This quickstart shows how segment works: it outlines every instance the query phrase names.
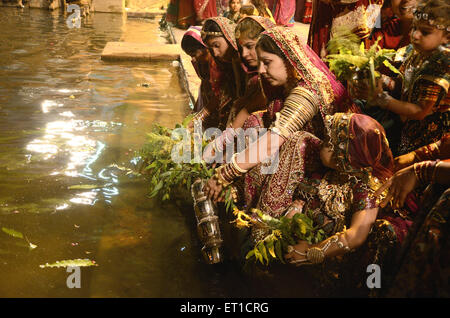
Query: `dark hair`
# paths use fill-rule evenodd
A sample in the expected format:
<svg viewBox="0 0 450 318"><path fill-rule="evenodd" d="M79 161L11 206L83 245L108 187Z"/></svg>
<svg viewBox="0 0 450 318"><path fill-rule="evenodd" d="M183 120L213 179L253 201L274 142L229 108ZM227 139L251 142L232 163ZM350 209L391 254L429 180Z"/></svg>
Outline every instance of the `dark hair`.
<svg viewBox="0 0 450 318"><path fill-rule="evenodd" d="M288 74L288 78L289 84L285 87L285 91L286 97L294 87L298 85L297 72L291 63L286 57L283 53L281 49L275 43L272 38L265 34L261 34L261 35L255 47L267 52L276 55L282 59L286 68Z"/></svg>
<svg viewBox="0 0 450 318"><path fill-rule="evenodd" d="M428 14L429 19L435 20L435 24L442 24L446 27L448 26L448 22L450 15L450 6L448 0L423 0L418 3L416 8L418 12L424 13Z"/></svg>
<svg viewBox="0 0 450 318"><path fill-rule="evenodd" d="M267 11L267 7L266 4L264 0L251 0L251 3L255 6L258 11L260 16L265 17L269 16L268 15L266 9Z"/></svg>
<svg viewBox="0 0 450 318"><path fill-rule="evenodd" d="M259 39L256 45L256 48L259 48L264 51L270 53L274 54L285 60L286 60L286 58L281 50L270 37L264 34L262 34Z"/></svg>
<svg viewBox="0 0 450 318"><path fill-rule="evenodd" d="M240 37L244 36L253 40L257 38L264 29L259 23L252 19L248 18L245 18L239 22L236 27L235 31L236 39L240 38Z"/></svg>
<svg viewBox="0 0 450 318"><path fill-rule="evenodd" d="M243 14L249 15L253 15L253 13L255 8L254 6L250 4L251 5L243 5L240 10L240 13Z"/></svg>
<svg viewBox="0 0 450 318"><path fill-rule="evenodd" d="M221 32L222 34L222 30L221 30L219 25L214 21L212 20L207 20L204 25L202 29L205 32ZM215 37L211 35L207 35L203 40L206 44L206 41L211 37Z"/></svg>
<svg viewBox="0 0 450 318"><path fill-rule="evenodd" d="M181 47L183 51L189 55L192 55L195 51L200 50L206 49L200 42L191 36L183 36L181 43Z"/></svg>

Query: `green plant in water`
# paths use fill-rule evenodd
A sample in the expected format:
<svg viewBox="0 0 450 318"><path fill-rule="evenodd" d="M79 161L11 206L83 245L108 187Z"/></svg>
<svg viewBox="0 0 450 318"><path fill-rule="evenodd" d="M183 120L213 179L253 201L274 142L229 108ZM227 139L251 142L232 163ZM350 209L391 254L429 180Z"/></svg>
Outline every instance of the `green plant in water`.
<svg viewBox="0 0 450 318"><path fill-rule="evenodd" d="M149 177L150 183L150 197L159 197L164 201L170 200L174 192L184 188L189 191L193 182L197 179L208 179L212 177L214 173L214 168L207 165L205 161L195 162L194 158L189 162L175 162L172 158L172 152L175 146L181 146L182 136L177 134L176 130L165 127L158 124L154 124L151 130L147 135L147 141L137 153L142 159L144 163L143 174ZM235 206L231 193L231 187L223 188L223 192L225 199L225 203L227 210L232 210ZM186 145L179 150L179 154L181 159L185 147L189 148L191 154L195 152L194 140L198 140L198 136L190 132L190 145ZM182 124L177 124L174 129L181 128L188 129L187 127L192 119L192 114L183 120ZM201 139L200 157L208 143Z"/></svg>
<svg viewBox="0 0 450 318"><path fill-rule="evenodd" d="M259 230L267 234L255 244L253 248L246 254L246 260L249 261L259 262L263 265L268 265L273 261L279 261L285 264L284 255L289 245L295 245L299 241L306 241L311 244L320 242L326 238L325 232L319 227L314 227L312 220L308 213L297 213L291 218L283 216L278 219L262 213L260 210L252 209L253 215L249 216L241 211L234 211L237 218L237 226L254 226ZM243 218L245 223L240 222Z"/></svg>
<svg viewBox="0 0 450 318"><path fill-rule="evenodd" d="M336 36L327 43L328 54L326 60L329 64L330 69L336 76L339 80L344 81L364 79L370 79L370 84L373 89L376 84L376 78L380 77L379 68L383 65L396 74L401 74L391 63L395 57L396 51L388 49L382 49L378 44L381 39L381 37L370 47L366 49L364 42L361 41L358 36L347 29L343 28L338 31Z"/></svg>
<svg viewBox="0 0 450 318"><path fill-rule="evenodd" d="M1 230L5 233L15 238L24 240L28 243L24 246L28 247L29 250L32 250L36 248L37 246L29 241L27 237L22 234L22 233L17 231L13 229L2 227ZM21 243L20 245L22 245Z"/></svg>

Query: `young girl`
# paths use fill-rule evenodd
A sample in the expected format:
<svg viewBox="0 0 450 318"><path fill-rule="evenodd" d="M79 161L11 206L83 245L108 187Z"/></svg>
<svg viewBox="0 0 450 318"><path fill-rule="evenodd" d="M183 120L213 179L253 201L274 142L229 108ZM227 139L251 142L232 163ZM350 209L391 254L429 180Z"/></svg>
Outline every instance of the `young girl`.
<svg viewBox="0 0 450 318"><path fill-rule="evenodd" d="M253 4L256 10L256 15L270 19L275 25L275 20L272 14L272 13L267 7L265 0L251 0L250 3Z"/></svg>
<svg viewBox="0 0 450 318"><path fill-rule="evenodd" d="M221 17L214 17L206 20L202 29L202 40L207 46L216 64L210 70L210 80L212 92L212 96L208 104L202 110L195 114L194 120L202 120L204 128L211 127L216 127L224 129L229 121L230 112L234 100L242 95L245 87L245 75L241 67L235 36L234 34L235 24L227 18Z"/></svg>
<svg viewBox="0 0 450 318"><path fill-rule="evenodd" d="M398 99L391 97L387 91L383 91L382 81L378 81L378 86L371 94L368 89L365 97L372 103L399 115L405 121L401 133L400 144L395 155L403 155L430 143L438 141L450 128L449 109L450 105L449 84L450 75L449 64L449 51L447 47L450 36L450 26L448 17L450 16L450 6L446 0L431 0L419 4L415 13L411 35L411 42L414 49L406 59L400 68L403 78L401 89L401 97Z"/></svg>
<svg viewBox="0 0 450 318"><path fill-rule="evenodd" d="M181 44L183 51L191 57L192 64L198 76L201 80L198 97L194 107L194 111L198 111L208 104L209 99L212 92L210 82L210 68L213 67L214 61L211 57L207 48L201 38L201 28L197 26L191 26L185 33L182 39Z"/></svg>
<svg viewBox="0 0 450 318"><path fill-rule="evenodd" d="M241 0L230 0L229 5L229 11L227 11L222 15L225 17L229 19L235 23L237 23L240 18L241 18L240 13L241 6L242 4Z"/></svg>

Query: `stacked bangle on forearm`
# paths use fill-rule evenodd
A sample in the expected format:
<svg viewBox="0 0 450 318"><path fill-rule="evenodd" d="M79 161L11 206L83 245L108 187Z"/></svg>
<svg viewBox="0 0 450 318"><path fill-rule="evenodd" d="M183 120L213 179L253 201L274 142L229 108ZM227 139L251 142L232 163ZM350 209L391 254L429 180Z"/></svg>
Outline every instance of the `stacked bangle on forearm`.
<svg viewBox="0 0 450 318"><path fill-rule="evenodd" d="M206 117L208 117L210 113L209 112L206 108L202 108L201 110L194 114L193 118L194 122L195 120L199 120L203 121Z"/></svg>
<svg viewBox="0 0 450 318"><path fill-rule="evenodd" d="M227 164L223 165L216 169L215 176L215 177L222 186L225 187L232 183L235 179L239 178L247 172L247 170L240 168L237 164L235 159L237 154L235 154L232 158L231 162Z"/></svg>
<svg viewBox="0 0 450 318"><path fill-rule="evenodd" d="M213 145L214 149L218 151L219 152L223 152L223 151L227 144L229 144L234 141L234 137L237 135L235 131L232 127L228 127L230 128L225 129L222 134L218 138L214 140L214 144Z"/></svg>
<svg viewBox="0 0 450 318"><path fill-rule="evenodd" d="M416 159L418 162L428 160L434 160L438 158L440 154L440 150L436 142L431 144L427 145L420 148L414 151L414 155Z"/></svg>
<svg viewBox="0 0 450 318"><path fill-rule="evenodd" d="M435 181L436 170L440 163L441 163L439 159L435 161L424 161L417 163L415 163L413 167L414 171L415 174L419 182L423 184L427 184L431 183Z"/></svg>

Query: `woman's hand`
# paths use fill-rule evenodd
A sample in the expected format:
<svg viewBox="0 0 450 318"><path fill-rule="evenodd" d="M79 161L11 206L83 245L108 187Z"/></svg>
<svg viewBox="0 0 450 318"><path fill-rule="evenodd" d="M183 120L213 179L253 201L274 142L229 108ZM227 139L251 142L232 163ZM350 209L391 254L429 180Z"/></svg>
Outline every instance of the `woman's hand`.
<svg viewBox="0 0 450 318"><path fill-rule="evenodd" d="M406 154L395 158L394 161L395 166L393 170L398 171L411 165L415 163L416 160L414 151Z"/></svg>
<svg viewBox="0 0 450 318"><path fill-rule="evenodd" d="M285 260L287 261L291 264L297 266L299 266L305 263L307 259L306 257L306 253L309 248L310 247L308 242L306 241L299 241L296 245L288 247L288 253L284 255Z"/></svg>
<svg viewBox="0 0 450 318"><path fill-rule="evenodd" d="M212 141L204 148L202 159L207 163L212 163L213 160L215 156L215 152L214 145L215 141Z"/></svg>
<svg viewBox="0 0 450 318"><path fill-rule="evenodd" d="M223 200L223 196L220 196L221 192L222 192L223 186L219 183L218 182L216 178L212 177L207 182L203 190L208 197L208 198L213 200L214 202L218 202Z"/></svg>
<svg viewBox="0 0 450 318"><path fill-rule="evenodd" d="M288 209L285 215L288 218L292 218L295 214L300 213L301 213L305 204L305 202L301 200L294 200Z"/></svg>
<svg viewBox="0 0 450 318"><path fill-rule="evenodd" d="M397 172L383 185L375 192L374 196L379 196L384 190L388 188L388 193L386 197L379 205L384 208L392 199L392 208L399 208L403 207L406 198L409 193L418 185L418 181L416 176L414 172L414 168L412 165Z"/></svg>
<svg viewBox="0 0 450 318"><path fill-rule="evenodd" d="M352 98L364 100L368 101L369 104L376 105L376 100L379 94L383 92L383 86L381 78L376 79L375 87L372 87L369 82L370 79L365 79L354 81L348 81L348 89L350 94Z"/></svg>

